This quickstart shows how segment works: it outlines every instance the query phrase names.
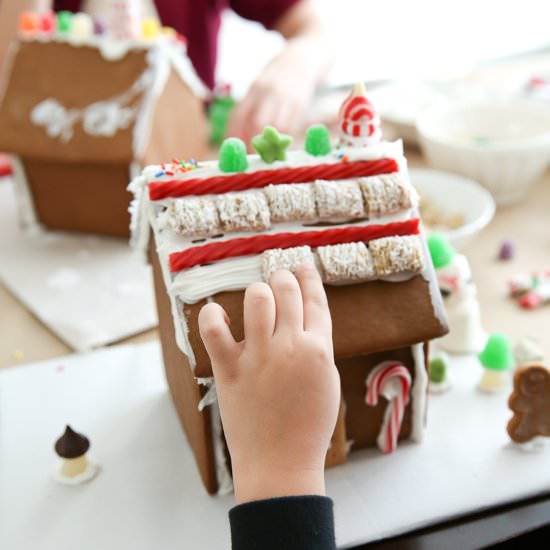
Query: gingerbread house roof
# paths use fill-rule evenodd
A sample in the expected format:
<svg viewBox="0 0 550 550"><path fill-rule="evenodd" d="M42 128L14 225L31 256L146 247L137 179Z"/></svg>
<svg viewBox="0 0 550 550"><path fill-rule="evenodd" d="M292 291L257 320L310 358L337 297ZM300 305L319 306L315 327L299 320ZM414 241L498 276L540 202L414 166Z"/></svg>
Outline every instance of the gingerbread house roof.
<svg viewBox="0 0 550 550"><path fill-rule="evenodd" d="M22 156L42 159L84 162L129 162L134 159L142 159L147 147L156 104L170 78L177 76L196 97L204 98L206 89L191 66L183 43L170 36L159 36L156 40L142 41L118 41L108 37L92 36L85 40L73 40L69 37L33 35L22 37L13 45L5 89L0 91L0 149Z"/></svg>
<svg viewBox="0 0 550 550"><path fill-rule="evenodd" d="M305 261L314 262L325 284L333 320L335 357L339 359L407 346L442 336L448 328L431 260L422 234L418 211L418 197L410 182L401 142L368 142L375 129L365 136L353 129L360 141L341 142L340 146L322 155L314 155L304 151L290 151L285 160L266 163L256 155L248 155L246 170L234 174L221 171L217 162L171 164L149 167L129 185L135 197L132 207L133 244L145 253L149 247L149 237L153 234L160 267L171 300L178 344L189 359L197 377L211 376L211 366L197 328L198 311L206 301L216 300L228 311L235 337L242 338L242 302L244 289L254 281L267 281L274 270L281 268L294 269Z"/></svg>

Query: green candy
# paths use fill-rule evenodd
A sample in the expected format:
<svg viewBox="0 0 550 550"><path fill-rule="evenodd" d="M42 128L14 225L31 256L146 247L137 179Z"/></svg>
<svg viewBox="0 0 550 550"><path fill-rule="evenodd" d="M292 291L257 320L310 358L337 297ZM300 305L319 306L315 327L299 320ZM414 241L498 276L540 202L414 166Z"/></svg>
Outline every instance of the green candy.
<svg viewBox="0 0 550 550"><path fill-rule="evenodd" d="M211 104L208 112L208 116L210 127L210 140L213 145L219 146L225 137L228 123L230 115L236 103L236 101L230 96L216 97Z"/></svg>
<svg viewBox="0 0 550 550"><path fill-rule="evenodd" d="M268 126L264 129L263 133L252 138L252 145L264 162L270 164L276 161L284 161L286 158L286 150L292 142L292 137L279 133L274 127Z"/></svg>
<svg viewBox="0 0 550 550"><path fill-rule="evenodd" d="M248 167L248 162L247 158L246 147L243 141L237 138L228 138L223 141L220 149L219 158L219 169L223 172L244 172Z"/></svg>
<svg viewBox="0 0 550 550"><path fill-rule="evenodd" d="M439 233L433 233L428 237L427 242L431 258L435 268L438 269L448 266L454 258L455 252L447 237Z"/></svg>
<svg viewBox="0 0 550 550"><path fill-rule="evenodd" d="M321 156L326 155L332 150L330 139L329 129L324 124L317 124L309 127L306 132L305 147L306 152L314 156Z"/></svg>
<svg viewBox="0 0 550 550"><path fill-rule="evenodd" d="M61 11L57 13L57 30L61 33L66 33L70 32L72 24L72 18L73 16L71 12L67 11Z"/></svg>
<svg viewBox="0 0 550 550"><path fill-rule="evenodd" d="M481 363L485 368L496 371L504 371L510 369L514 366L514 361L511 343L508 337L504 334L496 332L489 336L486 346L478 356Z"/></svg>
<svg viewBox="0 0 550 550"><path fill-rule="evenodd" d="M429 377L430 381L436 384L442 383L446 380L447 376L447 366L445 362L442 358L438 357L431 360L429 364Z"/></svg>

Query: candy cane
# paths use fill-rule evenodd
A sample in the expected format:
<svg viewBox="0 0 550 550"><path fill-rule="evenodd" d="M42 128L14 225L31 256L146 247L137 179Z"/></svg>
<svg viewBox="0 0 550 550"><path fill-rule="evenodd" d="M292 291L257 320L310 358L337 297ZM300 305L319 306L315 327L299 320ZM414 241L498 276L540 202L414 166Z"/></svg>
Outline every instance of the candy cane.
<svg viewBox="0 0 550 550"><path fill-rule="evenodd" d="M384 396L389 402L384 415L384 419L376 442L383 453L390 453L396 450L398 437L402 422L405 408L408 402L411 384L411 376L409 371L402 363L394 361L386 361L377 365L369 374L366 381L367 388L366 403L370 406L376 406L380 395Z"/></svg>

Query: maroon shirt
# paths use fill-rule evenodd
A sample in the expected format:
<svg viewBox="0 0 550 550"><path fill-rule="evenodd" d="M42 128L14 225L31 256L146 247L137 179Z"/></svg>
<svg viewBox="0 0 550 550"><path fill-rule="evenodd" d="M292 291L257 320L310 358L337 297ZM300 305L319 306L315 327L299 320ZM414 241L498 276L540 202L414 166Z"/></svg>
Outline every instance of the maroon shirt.
<svg viewBox="0 0 550 550"><path fill-rule="evenodd" d="M155 0L156 8L163 25L172 27L188 39L188 54L198 74L211 89L214 85L214 77L217 55L217 41L220 24L221 12L228 7L244 18L259 22L268 29L273 29L278 19L293 5L300 0ZM56 11L62 10L79 11L81 0L54 0L54 7Z"/></svg>

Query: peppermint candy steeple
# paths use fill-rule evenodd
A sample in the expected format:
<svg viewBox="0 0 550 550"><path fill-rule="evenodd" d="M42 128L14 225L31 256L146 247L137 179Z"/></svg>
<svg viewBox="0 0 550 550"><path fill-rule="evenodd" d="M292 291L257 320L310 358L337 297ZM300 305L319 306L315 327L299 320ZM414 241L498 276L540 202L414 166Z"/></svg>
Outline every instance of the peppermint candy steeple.
<svg viewBox="0 0 550 550"><path fill-rule="evenodd" d="M372 104L367 97L365 88L362 82L356 84L349 96L345 99L340 108L339 115L339 132L341 144L356 147L364 147L379 142L381 138L380 120Z"/></svg>

